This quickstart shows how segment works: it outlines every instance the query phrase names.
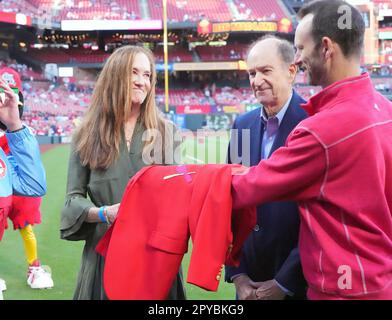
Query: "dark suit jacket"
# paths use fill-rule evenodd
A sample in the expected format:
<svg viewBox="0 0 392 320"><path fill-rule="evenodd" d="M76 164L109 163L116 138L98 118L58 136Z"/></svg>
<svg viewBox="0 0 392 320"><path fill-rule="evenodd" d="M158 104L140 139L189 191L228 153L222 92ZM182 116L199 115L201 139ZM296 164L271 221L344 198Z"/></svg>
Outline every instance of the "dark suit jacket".
<svg viewBox="0 0 392 320"><path fill-rule="evenodd" d="M240 266L236 268L226 266L226 281L231 282L230 278L236 274L245 273L254 281L263 281L275 279L284 287L294 293L293 298L301 299L306 297L306 283L303 277L298 248L299 220L298 208L295 202L274 202L263 204L257 208L257 226L246 241L244 245ZM261 159L261 148L264 129L264 124L260 116L261 107L238 117L234 124L233 129L238 129L238 136L232 135L229 147L228 162L233 163L239 161L232 157L237 151L230 156L230 151L234 146L238 146L238 155L242 158L241 162L245 165L249 165L249 160L251 166L258 164ZM281 123L270 153L284 145L287 137L292 130L300 121L306 117L306 113L299 105L305 102L294 90L292 99ZM242 154L242 136L247 134L241 129L250 129L250 154ZM249 147L244 149L244 153L249 152Z"/></svg>

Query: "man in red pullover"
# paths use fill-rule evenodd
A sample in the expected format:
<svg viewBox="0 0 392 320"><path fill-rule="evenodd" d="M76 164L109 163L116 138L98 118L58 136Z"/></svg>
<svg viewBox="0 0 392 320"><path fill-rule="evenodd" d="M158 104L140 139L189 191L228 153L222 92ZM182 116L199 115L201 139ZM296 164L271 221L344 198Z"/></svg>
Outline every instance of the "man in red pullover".
<svg viewBox="0 0 392 320"><path fill-rule="evenodd" d="M301 20L295 33L296 64L305 70L310 84L323 86L323 90L314 96L303 106L310 116L298 124L289 136L285 146L276 151L268 160L264 160L244 173L233 176L232 184L233 202L236 209L271 201L296 200L299 205L301 217L299 248L304 274L309 286L307 296L311 299L392 299L392 104L375 90L367 73L360 74L360 56L362 51L365 27L360 12L343 0L315 1L303 7L299 13Z"/></svg>

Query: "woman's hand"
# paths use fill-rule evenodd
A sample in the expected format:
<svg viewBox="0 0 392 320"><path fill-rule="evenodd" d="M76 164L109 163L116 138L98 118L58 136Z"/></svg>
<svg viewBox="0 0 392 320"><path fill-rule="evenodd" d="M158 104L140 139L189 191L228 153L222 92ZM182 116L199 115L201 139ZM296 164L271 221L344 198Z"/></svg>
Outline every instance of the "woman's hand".
<svg viewBox="0 0 392 320"><path fill-rule="evenodd" d="M109 206L106 207L106 213L109 223L112 224L116 218L117 217L118 209L119 209L120 203L117 203L117 204Z"/></svg>

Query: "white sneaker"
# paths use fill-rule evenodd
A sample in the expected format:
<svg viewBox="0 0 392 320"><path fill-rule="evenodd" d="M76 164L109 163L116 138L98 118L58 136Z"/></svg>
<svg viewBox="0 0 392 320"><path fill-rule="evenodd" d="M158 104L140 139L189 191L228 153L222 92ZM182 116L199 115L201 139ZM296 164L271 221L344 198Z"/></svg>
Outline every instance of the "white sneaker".
<svg viewBox="0 0 392 320"><path fill-rule="evenodd" d="M2 279L0 277L0 300L4 300L3 294L3 290L4 292L7 288L6 287L6 282Z"/></svg>
<svg viewBox="0 0 392 320"><path fill-rule="evenodd" d="M38 260L36 260L33 264L28 267L27 284L33 289L45 289L52 288L54 285L51 275L50 271L43 267L49 267L45 266L41 266Z"/></svg>
<svg viewBox="0 0 392 320"><path fill-rule="evenodd" d="M0 278L0 291L5 291L7 289L5 280L4 280Z"/></svg>

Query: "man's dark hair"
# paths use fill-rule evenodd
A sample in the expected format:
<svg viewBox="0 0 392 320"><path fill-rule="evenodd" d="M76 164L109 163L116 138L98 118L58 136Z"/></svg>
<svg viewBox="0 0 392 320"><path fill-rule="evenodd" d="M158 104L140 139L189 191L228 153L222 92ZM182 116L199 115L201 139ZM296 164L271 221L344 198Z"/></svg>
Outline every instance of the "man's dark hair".
<svg viewBox="0 0 392 320"><path fill-rule="evenodd" d="M302 7L298 13L298 17L301 19L309 14L313 14L314 15L312 23L312 36L318 48L321 44L322 37L328 37L339 45L345 57L357 56L359 57L362 53L364 39L365 25L360 12L356 8L344 1L340 0L317 0L309 3ZM350 15L351 25L346 25L348 19L345 19L345 15Z"/></svg>
<svg viewBox="0 0 392 320"><path fill-rule="evenodd" d="M274 39L278 41L277 48L279 54L280 54L282 61L288 64L290 64L294 62L295 51L294 48L293 44L291 43L287 40L277 36L268 34L263 36L259 39L252 43L248 50L248 52L247 56L248 56L251 49L259 43L267 39Z"/></svg>

